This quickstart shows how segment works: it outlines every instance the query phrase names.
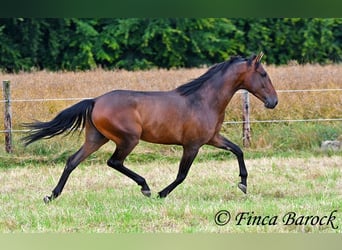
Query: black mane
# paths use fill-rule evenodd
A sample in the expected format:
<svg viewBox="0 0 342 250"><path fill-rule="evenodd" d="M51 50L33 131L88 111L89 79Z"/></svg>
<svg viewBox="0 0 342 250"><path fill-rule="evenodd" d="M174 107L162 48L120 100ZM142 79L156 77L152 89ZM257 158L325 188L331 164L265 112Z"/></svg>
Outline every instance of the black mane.
<svg viewBox="0 0 342 250"><path fill-rule="evenodd" d="M209 67L208 71L199 77L187 83L176 88L176 90L179 94L183 96L187 96L195 92L201 88L205 82L215 75L216 73L221 71L223 74L229 67L229 66L237 62L238 61L247 60L239 56L233 56L227 61L222 62L214 65L210 68Z"/></svg>

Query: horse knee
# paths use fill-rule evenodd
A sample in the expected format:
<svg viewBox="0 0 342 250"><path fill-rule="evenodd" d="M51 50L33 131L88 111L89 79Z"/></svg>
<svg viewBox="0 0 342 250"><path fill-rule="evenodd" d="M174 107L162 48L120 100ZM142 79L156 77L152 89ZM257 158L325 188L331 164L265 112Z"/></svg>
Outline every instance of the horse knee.
<svg viewBox="0 0 342 250"><path fill-rule="evenodd" d="M244 154L242 150L239 148L238 149L236 153L236 156L239 158L244 158Z"/></svg>
<svg viewBox="0 0 342 250"><path fill-rule="evenodd" d="M230 151L238 158L243 158L244 156L244 154L242 150L238 146L234 145L234 147L226 147L226 149Z"/></svg>

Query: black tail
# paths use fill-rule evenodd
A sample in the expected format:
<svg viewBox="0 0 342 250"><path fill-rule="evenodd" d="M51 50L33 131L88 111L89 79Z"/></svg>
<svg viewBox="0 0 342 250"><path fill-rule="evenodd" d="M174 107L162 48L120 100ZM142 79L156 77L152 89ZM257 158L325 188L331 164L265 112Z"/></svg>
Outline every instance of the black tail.
<svg viewBox="0 0 342 250"><path fill-rule="evenodd" d="M43 122L27 123L22 125L25 127L31 129L28 136L22 138L26 146L34 142L43 138L48 139L65 132L69 133L76 130L80 128L83 130L86 124L86 120L90 117L95 101L94 99L88 99L80 102L62 111L52 120L48 122Z"/></svg>

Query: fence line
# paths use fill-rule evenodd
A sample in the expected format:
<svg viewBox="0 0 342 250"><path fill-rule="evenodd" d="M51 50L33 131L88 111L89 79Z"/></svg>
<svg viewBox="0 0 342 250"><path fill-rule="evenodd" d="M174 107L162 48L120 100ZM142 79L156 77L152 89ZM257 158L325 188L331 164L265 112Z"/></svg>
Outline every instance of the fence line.
<svg viewBox="0 0 342 250"><path fill-rule="evenodd" d="M45 98L29 99L12 99L11 102L36 102L55 101L79 101L87 99L91 99L95 97L77 97L75 98L49 98L43 99ZM290 93L309 92L325 92L338 91L342 91L342 89L300 89L298 90L277 90L277 93ZM3 100L0 100L0 103L4 103L7 101ZM243 93L243 91L239 91L236 93L241 94Z"/></svg>
<svg viewBox="0 0 342 250"><path fill-rule="evenodd" d="M252 120L248 122L251 123L280 123L285 122L283 123L298 122L325 122L338 121L342 121L342 118L319 118L315 119L288 119L270 120ZM226 121L222 123L225 124L242 124L246 122L240 121Z"/></svg>
<svg viewBox="0 0 342 250"><path fill-rule="evenodd" d="M342 91L342 89L303 89L301 90L276 90L277 93L289 93L306 92L321 92L338 91Z"/></svg>
<svg viewBox="0 0 342 250"><path fill-rule="evenodd" d="M45 99L41 98L35 99L16 99L10 101L12 102L39 102L56 101L78 101L87 99L91 99L95 97L89 97L87 98L49 98ZM4 103L5 102L4 100L0 100L0 103Z"/></svg>
<svg viewBox="0 0 342 250"><path fill-rule="evenodd" d="M289 119L269 120L252 120L248 122L250 123L285 123L304 122L329 122L342 121L342 118L318 118L316 119ZM226 121L222 123L225 124L243 124L247 122L241 121ZM19 130L12 129L11 132L16 133L22 133L31 131L27 129L26 130L22 129L24 130L17 129ZM0 133L4 133L8 132L8 130L0 130Z"/></svg>
<svg viewBox="0 0 342 250"><path fill-rule="evenodd" d="M59 101L78 101L87 99L91 99L94 97L72 98L50 98L46 99L42 98L32 99L11 99L10 92L10 81L3 81L3 88L4 100L0 100L0 103L5 103L5 115L4 130L0 130L0 133L5 133L5 139L6 143L5 147L7 152L12 152L12 144L11 133L22 133L30 131L28 130L16 130L12 129L11 122L11 103L18 102L36 102ZM247 148L250 144L250 123L280 123L284 122L288 123L297 122L321 122L342 121L342 118L328 118L306 119L290 119L268 120L250 120L249 117L250 108L249 107L249 96L247 91L243 90L237 92L238 94L242 94L243 106L243 121L227 121L223 122L224 125L229 124L243 124L243 143ZM338 89L312 89L290 90L277 90L278 93L289 93L312 92L318 92L342 91L342 89Z"/></svg>

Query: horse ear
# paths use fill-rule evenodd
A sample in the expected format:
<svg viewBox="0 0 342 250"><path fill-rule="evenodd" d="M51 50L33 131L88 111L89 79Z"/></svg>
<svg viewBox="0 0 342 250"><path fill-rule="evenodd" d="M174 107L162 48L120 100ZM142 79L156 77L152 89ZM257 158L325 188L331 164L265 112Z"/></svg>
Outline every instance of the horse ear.
<svg viewBox="0 0 342 250"><path fill-rule="evenodd" d="M256 63L260 63L261 60L264 54L262 51L256 56L255 61Z"/></svg>

